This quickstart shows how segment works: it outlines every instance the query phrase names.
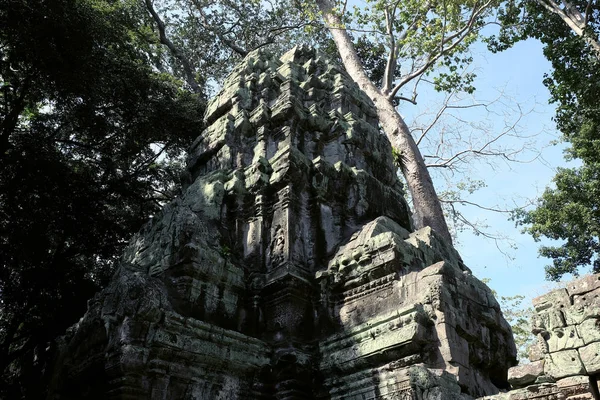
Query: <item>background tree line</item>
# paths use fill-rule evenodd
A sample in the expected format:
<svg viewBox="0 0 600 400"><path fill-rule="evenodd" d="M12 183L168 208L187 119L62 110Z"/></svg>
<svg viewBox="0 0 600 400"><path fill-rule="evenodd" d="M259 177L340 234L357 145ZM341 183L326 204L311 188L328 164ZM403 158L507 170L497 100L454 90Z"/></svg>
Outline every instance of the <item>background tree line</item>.
<svg viewBox="0 0 600 400"><path fill-rule="evenodd" d="M555 70L544 79L557 106L556 123L572 146L567 156L582 159L582 168L559 170L555 188L548 189L534 210L517 211L516 218L533 235L567 240L562 247L542 247L542 254L555 260L547 272L551 280L590 264L599 272L598 245L599 216L598 113L598 6L595 1L556 4L539 1L367 1L363 8L353 8L344 2L246 1L57 0L51 3L37 0L14 0L0 3L0 149L0 394L10 398L39 397L44 385L33 385L45 369L47 345L84 313L86 301L109 280L113 264L129 237L166 202L176 195L186 146L201 132L204 104L233 65L250 51L264 46L277 53L285 43L308 42L342 61L347 71L378 105L382 127L396 148L397 160L412 195L417 225L431 225L451 242L441 206L418 146L420 134L411 131L398 110L416 101L419 85L427 81L443 92L473 92L472 75L463 68L470 62L469 45L482 38L481 28L491 24L502 24L498 35L487 39L493 51L502 50L529 36L540 39ZM495 154L490 146L469 151Z"/></svg>
<svg viewBox="0 0 600 400"><path fill-rule="evenodd" d="M90 297L106 283L112 272L112 265L131 234L175 193L181 155L188 144L198 134L205 102L204 93L191 94L170 74L161 73L150 62L155 55L143 9L133 2L59 0L50 2L17 0L0 4L0 203L0 358L1 388L4 398L42 398L36 383L45 364L45 350L51 340L80 318Z"/></svg>

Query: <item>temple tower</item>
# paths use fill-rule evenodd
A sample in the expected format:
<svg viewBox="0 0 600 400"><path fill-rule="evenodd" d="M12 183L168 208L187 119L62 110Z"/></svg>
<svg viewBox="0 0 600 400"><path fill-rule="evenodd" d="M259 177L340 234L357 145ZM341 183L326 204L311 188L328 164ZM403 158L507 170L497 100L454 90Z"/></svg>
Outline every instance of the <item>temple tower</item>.
<svg viewBox="0 0 600 400"><path fill-rule="evenodd" d="M510 330L490 289L472 275L455 250L428 228L414 231L402 186L397 177L390 143L380 130L372 102L339 67L308 47L296 47L278 59L261 51L250 53L234 70L218 95L209 103L205 117L206 127L189 150L186 184L180 197L152 219L130 242L111 284L91 301L86 315L61 341L49 398L174 399L457 399L494 394L507 385L507 369L514 364L516 351Z"/></svg>

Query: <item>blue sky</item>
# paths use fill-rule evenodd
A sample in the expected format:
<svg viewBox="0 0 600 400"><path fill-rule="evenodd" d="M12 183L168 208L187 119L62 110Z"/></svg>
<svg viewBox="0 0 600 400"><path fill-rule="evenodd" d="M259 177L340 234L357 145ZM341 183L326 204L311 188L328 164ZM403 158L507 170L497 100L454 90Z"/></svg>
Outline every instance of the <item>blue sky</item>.
<svg viewBox="0 0 600 400"><path fill-rule="evenodd" d="M498 162L492 168L484 162L471 165L463 172L472 179L484 181L487 186L475 192L468 200L488 206L514 208L515 203L521 205L539 196L552 179L558 166L566 166L563 156L564 144L549 145L561 137L552 120L555 113L555 106L548 103L549 93L542 83L544 73L551 73L551 65L543 56L541 43L531 39L524 42L517 43L514 47L501 53L491 54L481 42L473 46L474 61L472 65L478 76L475 82L477 99L495 99L501 90L506 94L508 107L520 104L524 111L535 109L519 122L521 134L526 135L536 134L534 147L541 152L541 157L530 163L523 164ZM550 263L548 259L538 257L539 245L529 235L523 234L505 214L495 214L470 207L462 210L471 220L484 219L492 231L511 238L517 249L510 249L508 243L501 243L504 252L509 253L512 258L506 257L493 241L465 232L460 233L456 247L466 263L477 277L490 279L489 286L501 296L512 296L518 294L526 296L525 304L531 304L529 299L548 292L554 285L545 280L544 266ZM418 103L416 107L404 105L400 111L410 125L412 116L428 108L435 110L436 95L426 90L419 90ZM504 121L490 119L489 115L476 110L471 110L464 114L465 118L475 123L482 122L501 128ZM446 184L433 178L438 193ZM350 0L348 7L362 4L361 0ZM486 28L485 34L491 34L497 27Z"/></svg>
<svg viewBox="0 0 600 400"><path fill-rule="evenodd" d="M525 116L519 123L522 134L540 133L535 137L536 145L541 151L541 157L530 163L497 163L493 168L484 163L473 164L467 172L471 178L484 180L488 186L474 193L469 199L490 206L511 206L514 202L521 204L540 195L544 188L551 183L556 167L566 165L562 153L564 145L550 145L551 141L558 139L560 135L555 129L552 119L555 107L548 103L549 93L542 83L543 74L551 71L550 63L543 57L541 44L533 39L516 44L513 48L498 54L488 53L483 45L478 45L474 51L474 66L477 70L476 93L477 98L493 98L501 88L513 102L518 102L526 110L534 107L535 111ZM501 244L512 259L503 255L494 242L467 232L460 234L457 247L465 262L477 277L490 279L489 285L501 296L523 295L530 298L546 293L552 285L545 280L544 267L550 260L538 257L539 245L528 235L521 234L519 229L503 214L496 214L470 207L463 210L472 219L485 218L491 229L512 238L517 249L509 249L507 243ZM474 113L468 117L474 119L487 117ZM421 102L428 101L422 98Z"/></svg>

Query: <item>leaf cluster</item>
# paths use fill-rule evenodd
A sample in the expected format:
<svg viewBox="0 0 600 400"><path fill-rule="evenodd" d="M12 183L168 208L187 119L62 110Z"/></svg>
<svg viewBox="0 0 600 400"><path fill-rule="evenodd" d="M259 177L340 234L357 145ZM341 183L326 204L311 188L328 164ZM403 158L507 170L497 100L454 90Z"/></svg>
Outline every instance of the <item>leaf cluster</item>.
<svg viewBox="0 0 600 400"><path fill-rule="evenodd" d="M504 317L510 325L517 349L517 358L522 361L528 360L529 350L535 341L535 338L532 333L531 323L534 313L534 309L523 305L524 296L519 295L513 296L501 296L500 301L501 307Z"/></svg>
<svg viewBox="0 0 600 400"><path fill-rule="evenodd" d="M586 163L581 168L560 168L553 180L555 187L546 189L539 200L535 209L516 216L519 223L525 226L525 231L530 233L537 241L544 237L565 242L559 246L542 246L539 251L542 256L552 259L552 264L546 267L546 279L557 281L565 274L571 274L578 275L580 268L590 266L595 273L600 272L600 261L598 257L600 250L599 234L600 230L600 165L596 163Z"/></svg>
<svg viewBox="0 0 600 400"><path fill-rule="evenodd" d="M0 352L1 398L42 398L43 385L36 385L45 366L47 344L81 316L87 300L111 275L114 262L131 234L157 210L161 203L172 197L181 170L180 155L200 130L204 101L202 95L190 95L175 78L158 72L151 64L144 29L147 20L137 3L99 0L17 0L0 3L0 129Z"/></svg>
<svg viewBox="0 0 600 400"><path fill-rule="evenodd" d="M372 68L376 61L378 74L372 76L372 81L380 86L386 85L380 81L384 74L380 71L392 62L393 81L402 84L403 80L407 82L424 74L429 76L436 90L448 92L457 90L472 93L475 89L472 82L476 76L472 73L464 73L465 68L473 61L468 52L470 46L479 36L479 30L484 26L494 11L495 3L471 1L405 1L369 0L359 6L355 6L344 15L345 26L356 38L355 45L359 51L365 43L371 43L371 54L367 56L364 50L358 53L363 61Z"/></svg>

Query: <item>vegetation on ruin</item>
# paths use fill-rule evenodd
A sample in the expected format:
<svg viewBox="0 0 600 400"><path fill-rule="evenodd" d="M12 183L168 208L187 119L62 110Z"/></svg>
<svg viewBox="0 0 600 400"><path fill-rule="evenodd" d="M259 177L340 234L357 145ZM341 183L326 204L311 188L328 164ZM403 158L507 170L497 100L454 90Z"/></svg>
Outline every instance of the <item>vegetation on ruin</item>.
<svg viewBox="0 0 600 400"><path fill-rule="evenodd" d="M45 368L47 344L83 315L87 301L111 276L114 262L131 235L176 192L181 154L198 133L204 107L204 96L186 91L172 75L160 73L149 63L153 55L147 24L135 3L100 1L18 1L3 2L0 6L0 219L0 370L4 398L39 397L34 392L42 386L24 384ZM20 364L19 360L36 360L33 365Z"/></svg>
<svg viewBox="0 0 600 400"><path fill-rule="evenodd" d="M397 148L397 158L409 185L420 223L434 225L450 240L442 210L414 136L398 112L398 105L416 102L418 85L428 80L439 90L472 92L472 75L463 68L470 62L469 45L480 37L480 29L497 16L504 27L499 36L489 39L492 50L501 50L527 37L540 39L555 70L544 79L557 106L556 122L570 146L567 157L581 161L581 167L558 170L554 186L547 189L534 210L516 213L516 219L536 238L546 237L565 241L562 245L542 247L541 254L554 260L547 273L552 280L590 265L599 273L600 189L600 134L598 44L600 9L594 1L556 4L540 1L489 1L409 2L370 1L364 10L322 0L309 9L295 2L224 1L216 8L204 0L170 2L93 0L15 0L0 3L0 248L0 381L7 397L36 396L36 387L23 383L36 378L45 366L47 344L83 315L87 301L111 276L113 264L130 236L177 193L185 149L200 132L205 101L239 59L252 50L263 47L280 52L296 42L309 42L345 62L347 71L382 107L382 126ZM19 362L36 358L33 364Z"/></svg>

